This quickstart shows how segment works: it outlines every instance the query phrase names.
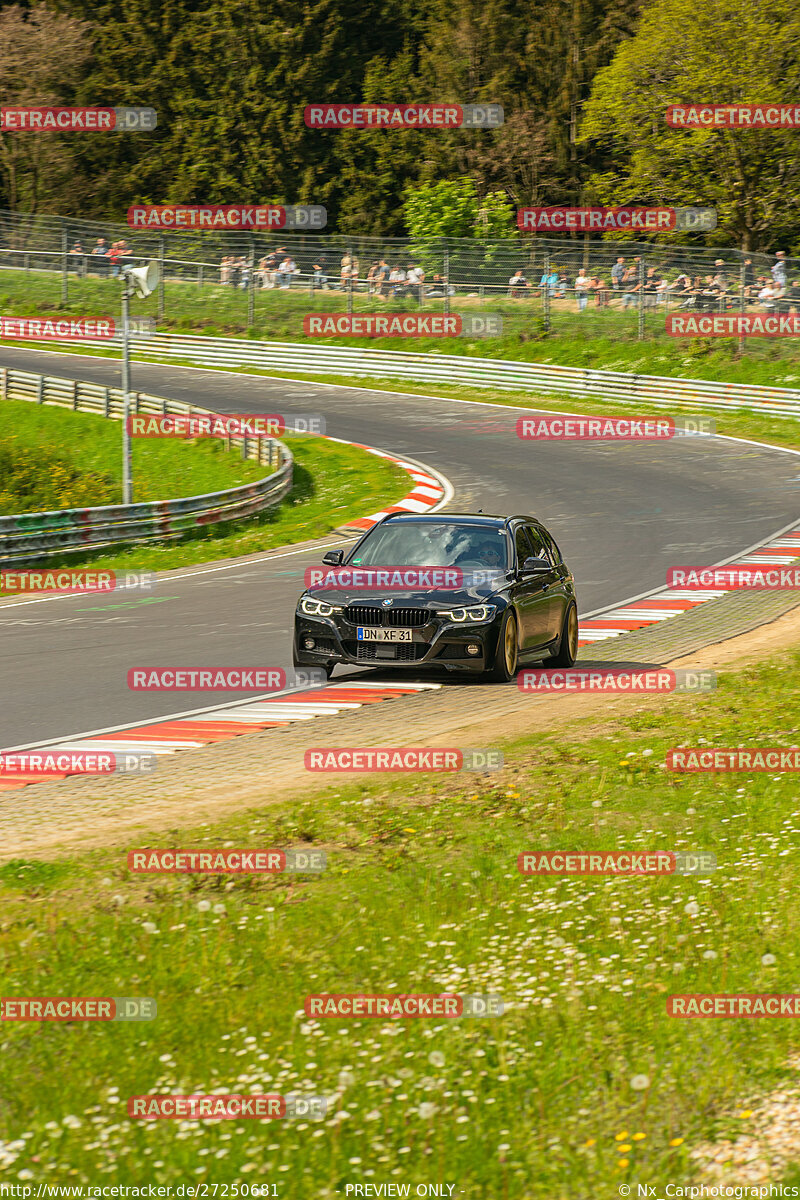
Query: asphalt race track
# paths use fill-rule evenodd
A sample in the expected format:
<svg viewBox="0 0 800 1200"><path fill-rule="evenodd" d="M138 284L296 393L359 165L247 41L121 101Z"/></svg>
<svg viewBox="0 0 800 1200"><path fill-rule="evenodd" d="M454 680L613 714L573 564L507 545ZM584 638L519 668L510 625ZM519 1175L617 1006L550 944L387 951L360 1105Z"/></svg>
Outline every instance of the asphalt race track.
<svg viewBox="0 0 800 1200"><path fill-rule="evenodd" d="M367 444L416 460L446 476L456 492L450 509L534 514L552 530L576 576L582 615L664 585L669 565L720 563L765 538L799 517L800 458L784 451L717 438L682 438L660 443L529 442L516 438L515 425L523 410L217 372L133 363L133 388L223 412L319 413L325 418L329 435ZM0 714L0 746L9 748L165 715L215 702L217 694L129 693L125 677L130 666L234 666L291 667L291 625L304 567L321 559L318 551L265 551L264 560L219 568L209 565L194 574L165 580L147 594L65 597L0 606L0 655L3 702ZM0 366L120 386L120 367L117 361L3 347ZM340 667L333 679L347 677Z"/></svg>

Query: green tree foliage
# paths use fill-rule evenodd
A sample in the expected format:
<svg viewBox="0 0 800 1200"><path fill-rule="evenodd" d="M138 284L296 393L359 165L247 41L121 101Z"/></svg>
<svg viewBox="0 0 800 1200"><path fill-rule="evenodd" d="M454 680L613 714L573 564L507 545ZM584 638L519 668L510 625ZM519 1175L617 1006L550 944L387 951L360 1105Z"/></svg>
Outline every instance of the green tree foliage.
<svg viewBox="0 0 800 1200"><path fill-rule="evenodd" d="M718 243L739 242L744 250L777 247L797 228L797 195L800 170L796 131L728 129L688 131L668 128L664 118L668 105L743 102L765 104L794 102L800 70L800 14L793 0L704 0L700 5L686 0L658 0L644 12L636 36L621 47L610 65L598 72L583 119L581 140L604 148L614 162L613 170L596 173L589 182L592 193L600 202L705 205L716 207L719 215Z"/></svg>

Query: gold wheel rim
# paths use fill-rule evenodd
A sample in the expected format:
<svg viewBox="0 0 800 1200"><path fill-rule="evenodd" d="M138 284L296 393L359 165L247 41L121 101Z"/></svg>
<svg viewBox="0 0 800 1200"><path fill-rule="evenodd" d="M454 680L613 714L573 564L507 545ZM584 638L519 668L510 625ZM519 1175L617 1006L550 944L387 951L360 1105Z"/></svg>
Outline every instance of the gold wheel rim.
<svg viewBox="0 0 800 1200"><path fill-rule="evenodd" d="M516 636L516 624L513 616L506 624L504 639L504 648L506 669L509 674L512 674L515 668L517 655Z"/></svg>
<svg viewBox="0 0 800 1200"><path fill-rule="evenodd" d="M575 609L571 608L570 613L568 631L568 644L571 657L575 657L577 652L578 630L577 614Z"/></svg>

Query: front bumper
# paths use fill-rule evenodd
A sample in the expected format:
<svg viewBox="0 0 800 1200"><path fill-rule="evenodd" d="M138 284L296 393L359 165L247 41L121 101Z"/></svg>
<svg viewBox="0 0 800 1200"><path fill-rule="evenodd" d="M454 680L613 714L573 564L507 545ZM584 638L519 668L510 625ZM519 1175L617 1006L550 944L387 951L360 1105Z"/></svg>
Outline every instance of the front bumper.
<svg viewBox="0 0 800 1200"><path fill-rule="evenodd" d="M389 666L393 668L430 669L481 673L494 661L501 613L484 622L457 624L435 616L424 626L411 628L412 642L358 642L356 626L339 617L310 616L298 612L295 617L294 658L297 666L319 666L330 662L361 666ZM467 653L467 645L478 646L478 654ZM314 639L313 649L304 645L305 639Z"/></svg>

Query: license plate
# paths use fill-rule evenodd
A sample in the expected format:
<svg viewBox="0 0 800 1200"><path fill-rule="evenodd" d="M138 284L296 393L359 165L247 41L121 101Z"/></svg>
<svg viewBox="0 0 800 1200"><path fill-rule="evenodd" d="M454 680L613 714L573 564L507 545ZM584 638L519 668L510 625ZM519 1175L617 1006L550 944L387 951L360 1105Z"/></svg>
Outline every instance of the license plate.
<svg viewBox="0 0 800 1200"><path fill-rule="evenodd" d="M412 629L390 629L367 627L357 627L357 640L361 641L384 642L412 642Z"/></svg>

